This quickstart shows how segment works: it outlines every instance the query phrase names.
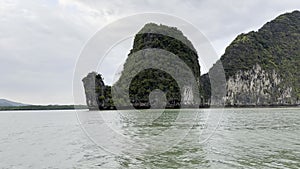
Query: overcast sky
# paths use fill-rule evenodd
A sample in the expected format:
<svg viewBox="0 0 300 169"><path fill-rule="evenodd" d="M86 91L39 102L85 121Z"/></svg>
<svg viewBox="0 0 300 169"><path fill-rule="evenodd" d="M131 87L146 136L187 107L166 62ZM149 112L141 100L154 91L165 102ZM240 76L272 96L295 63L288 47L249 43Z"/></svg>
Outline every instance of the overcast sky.
<svg viewBox="0 0 300 169"><path fill-rule="evenodd" d="M25 103L38 104L73 104L72 85L73 73L77 58L81 50L90 38L100 29L106 25L126 16L146 12L155 12L168 14L179 17L189 22L195 26L208 38L218 55L221 56L225 49L238 34L243 33L260 28L263 24L281 14L287 12L300 9L300 1L298 0L225 0L193 0L188 1L180 0L153 0L149 1L137 0L133 1L115 0L104 1L98 0L30 0L26 1L22 0L0 0L0 60L1 79L0 86L0 98L3 98ZM125 59L133 40L129 40L122 45L115 51L120 51L120 58L114 58L120 62ZM111 83L110 74L115 72L103 72L107 84ZM202 72L207 71L203 69Z"/></svg>

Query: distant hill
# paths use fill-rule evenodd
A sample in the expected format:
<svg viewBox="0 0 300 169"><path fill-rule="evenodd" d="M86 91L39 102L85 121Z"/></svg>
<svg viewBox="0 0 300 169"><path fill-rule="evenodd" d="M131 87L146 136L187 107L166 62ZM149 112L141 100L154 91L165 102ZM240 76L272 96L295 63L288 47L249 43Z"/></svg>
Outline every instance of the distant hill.
<svg viewBox="0 0 300 169"><path fill-rule="evenodd" d="M29 104L25 104L11 101L4 99L0 99L0 107L5 107L14 106L12 107L18 106L16 107L22 106L26 106Z"/></svg>

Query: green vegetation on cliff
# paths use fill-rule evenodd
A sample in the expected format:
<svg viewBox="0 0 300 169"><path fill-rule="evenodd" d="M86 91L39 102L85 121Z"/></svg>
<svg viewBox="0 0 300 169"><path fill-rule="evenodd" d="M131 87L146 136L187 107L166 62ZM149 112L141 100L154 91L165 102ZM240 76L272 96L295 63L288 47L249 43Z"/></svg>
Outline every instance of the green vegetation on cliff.
<svg viewBox="0 0 300 169"><path fill-rule="evenodd" d="M237 37L226 49L225 54L221 58L222 63L226 73L226 77L233 76L238 70L250 70L257 62L261 65L263 69L275 69L280 71L282 75L286 76L286 75L290 76L291 74L296 73L299 75L300 72L295 68L299 67L300 55L300 11L294 11L294 12L281 15L275 19L270 22L266 23L263 27L256 32L252 31L246 34L242 34Z"/></svg>
<svg viewBox="0 0 300 169"><path fill-rule="evenodd" d="M161 49L168 51L178 56L193 72L196 79L199 80L200 78L200 67L197 53L191 42L184 36L182 32L175 27L170 27L163 25L158 25L153 23L149 23L144 26L135 37L133 47L130 51L129 55L124 67L131 66L131 60L130 56L134 53L141 50L154 48ZM133 65L136 66L138 65Z"/></svg>
<svg viewBox="0 0 300 169"><path fill-rule="evenodd" d="M133 46L124 65L124 68L120 78L114 86L118 86L122 88L126 88L125 84L130 81L129 91L130 102L134 103L135 107L139 107L142 103L145 107L149 107L149 94L156 89L160 90L166 94L168 107L176 107L180 106L181 96L182 94L176 80L169 74L176 74L177 69L182 69L182 63L186 64L192 73L198 86L193 88L199 92L200 66L198 60L198 56L190 41L183 35L183 33L176 28L163 25L158 25L153 23L149 23L144 26L135 37ZM165 68L170 72L166 72L162 70L153 68L147 68L147 66L152 64L156 66L160 66ZM139 73L133 78L133 72ZM166 60L165 56L169 56L170 58ZM121 97L120 104L124 102ZM153 53L151 49L157 50ZM149 57L151 57L154 60L149 60ZM180 59L176 61L175 57ZM140 69L145 67L145 70ZM172 53L175 56L171 56ZM140 72L137 70L143 70Z"/></svg>
<svg viewBox="0 0 300 169"><path fill-rule="evenodd" d="M246 34L241 34L227 47L225 52L221 59L225 72L227 81L231 77L233 82L240 78L239 82L246 82L238 85L244 85L245 94L249 88L263 89L266 91L259 92L267 98L269 104L277 104L279 97L282 101L286 97L292 98L287 102L297 102L300 97L300 18L300 11L294 11L294 12L281 15L270 22L266 23L263 27L256 32L252 31ZM264 84L260 87L254 86L253 88L254 81L265 80ZM205 74L202 78L202 84L208 84L206 76ZM231 86L227 84L227 89L232 89L240 86ZM255 95L256 99L261 98L259 93ZM210 87L205 88L209 94ZM232 99L237 99L237 96L227 96L230 97L236 97ZM235 93L239 92L241 93L244 91L234 91ZM276 82L277 77L280 82ZM237 85L236 81L233 85ZM248 95L252 94L248 91Z"/></svg>

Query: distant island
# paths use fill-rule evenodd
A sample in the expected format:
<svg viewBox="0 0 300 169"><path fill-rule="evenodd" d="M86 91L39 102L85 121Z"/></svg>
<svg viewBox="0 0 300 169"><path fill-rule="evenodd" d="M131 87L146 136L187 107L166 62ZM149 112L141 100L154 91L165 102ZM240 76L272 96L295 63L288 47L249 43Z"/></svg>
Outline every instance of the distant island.
<svg viewBox="0 0 300 169"><path fill-rule="evenodd" d="M0 111L6 111L23 110L64 110L81 109L85 109L89 108L85 105L75 105L77 106L71 105L33 105L20 103L12 101L5 99L0 99Z"/></svg>
<svg viewBox="0 0 300 169"><path fill-rule="evenodd" d="M119 80L112 86L105 85L101 74L94 72L89 73L83 80L87 105L91 109L98 109L102 110L111 109L116 109L115 103L126 109L130 104L135 108L149 108L154 105L160 105L157 103L150 103L149 99L149 95L153 90L158 89L162 91L166 94L166 108L195 107L204 107L215 106L216 102L211 102L211 82L210 75L216 71L216 65L221 62L224 68L226 80L226 94L220 98L220 106L235 107L252 107L275 106L295 106L300 105L300 11L283 14L267 23L257 31L252 31L246 34L241 34L237 36L231 44L227 47L225 52L207 74L200 76L200 67L197 53L191 42L177 28L151 23L146 24L135 36L133 47L130 51ZM179 86L173 78L165 72L155 69L147 69L139 73L134 77L130 76L138 67L142 67L144 63L140 58L145 57L147 53L142 53L143 56L136 55L139 51L153 48L162 49L178 56L191 70L196 80L195 84L184 84L182 90L179 90ZM128 90L124 90L129 93L130 103L125 101L122 97L122 92L116 101L112 97L112 87L122 88L124 83L132 77L132 80ZM195 100L194 93L197 92L201 94L199 100ZM161 64L167 64L167 61L161 59Z"/></svg>
<svg viewBox="0 0 300 169"><path fill-rule="evenodd" d="M25 104L12 101L5 99L0 99L0 107L4 107L19 106L28 106L28 104Z"/></svg>
<svg viewBox="0 0 300 169"><path fill-rule="evenodd" d="M24 110L66 110L83 109L87 109L89 108L85 105L80 105L76 106L72 105L30 105L26 106L2 106L0 107L0 111L7 111Z"/></svg>

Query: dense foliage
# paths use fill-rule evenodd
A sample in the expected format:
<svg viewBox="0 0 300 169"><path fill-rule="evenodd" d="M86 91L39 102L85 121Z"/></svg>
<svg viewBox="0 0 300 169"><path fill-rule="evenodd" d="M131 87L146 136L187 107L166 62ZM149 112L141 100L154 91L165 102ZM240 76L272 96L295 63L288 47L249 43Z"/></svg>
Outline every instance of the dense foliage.
<svg viewBox="0 0 300 169"><path fill-rule="evenodd" d="M156 89L160 89L160 90L164 91L167 99L170 103L169 105L179 104L181 99L180 90L178 85L174 79L168 74L167 73L157 69L147 69L142 71L135 76L131 82L129 89L130 97L131 102L135 105L136 103L138 108L140 103L149 103L149 96L152 91Z"/></svg>
<svg viewBox="0 0 300 169"><path fill-rule="evenodd" d="M142 29L135 37L133 47L129 53L129 57L133 53L143 49L154 48L162 49L170 52L178 56L181 60L185 62L193 72L198 81L200 77L200 66L198 60L198 55L191 42L184 36L182 32L175 27L170 27L163 25L157 25L153 23L150 23L145 25ZM129 61L129 59L126 60Z"/></svg>

